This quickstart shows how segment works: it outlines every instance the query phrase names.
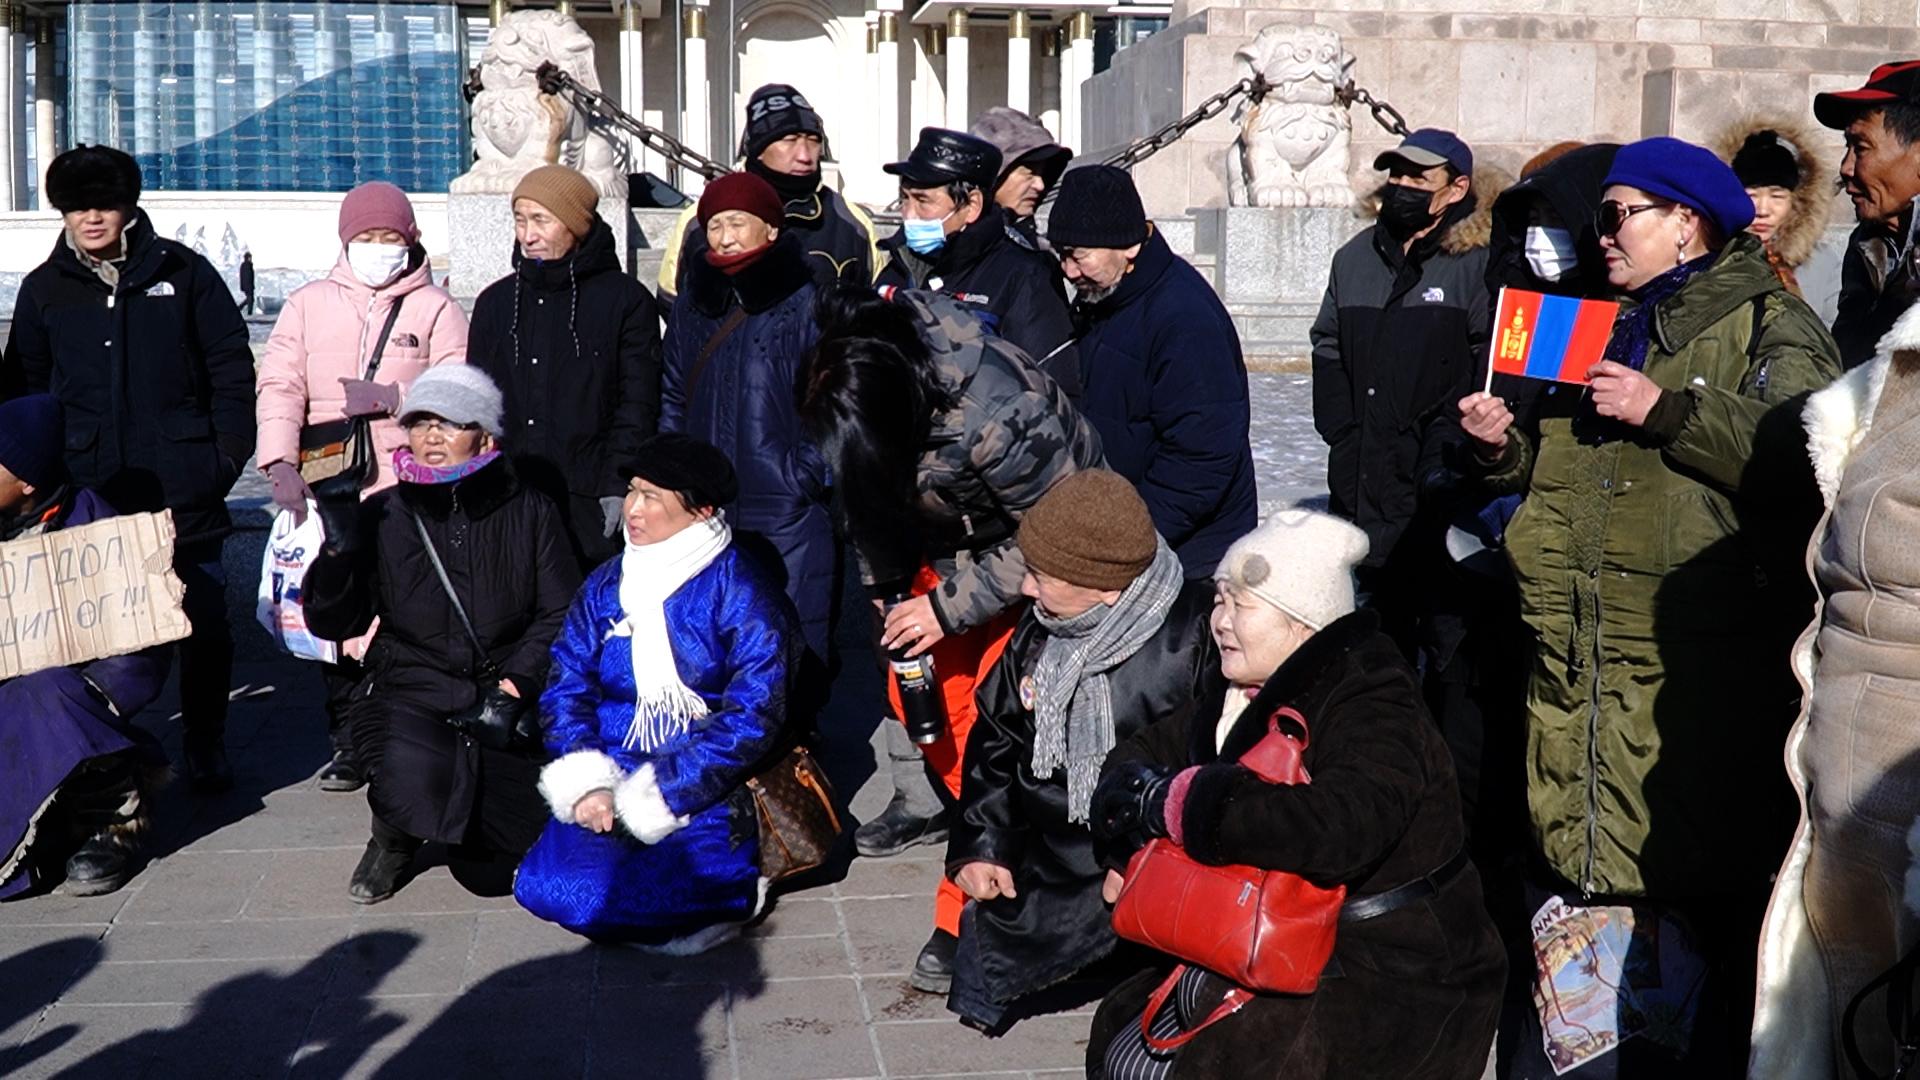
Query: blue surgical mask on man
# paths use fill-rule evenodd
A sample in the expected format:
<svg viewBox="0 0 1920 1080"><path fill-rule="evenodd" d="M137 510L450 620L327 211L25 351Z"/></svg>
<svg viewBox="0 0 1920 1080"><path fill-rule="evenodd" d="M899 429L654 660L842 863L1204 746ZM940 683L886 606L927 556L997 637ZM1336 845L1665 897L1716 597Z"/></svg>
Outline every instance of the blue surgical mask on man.
<svg viewBox="0 0 1920 1080"><path fill-rule="evenodd" d="M923 219L903 218L902 225L906 247L919 255L930 255L939 251L946 244L945 221L953 215L949 214L939 219Z"/></svg>

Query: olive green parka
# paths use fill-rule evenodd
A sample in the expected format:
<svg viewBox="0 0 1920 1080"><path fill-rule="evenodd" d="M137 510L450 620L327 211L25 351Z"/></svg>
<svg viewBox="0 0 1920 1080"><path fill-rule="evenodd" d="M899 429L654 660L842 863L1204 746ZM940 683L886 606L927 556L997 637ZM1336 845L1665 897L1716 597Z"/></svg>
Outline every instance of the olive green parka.
<svg viewBox="0 0 1920 1080"><path fill-rule="evenodd" d="M1516 431L1487 479L1492 490L1526 494L1507 531L1507 547L1535 643L1529 680L1527 769L1531 820L1547 864L1585 893L1662 898L1712 897L1762 889L1790 839L1796 806L1781 764L1784 735L1798 712L1798 685L1788 665L1791 644L1812 610L1800 557L1820 507L1798 418L1805 396L1840 374L1837 347L1811 308L1783 288L1756 239L1743 234L1656 310L1643 373L1667 392L1640 429L1598 416L1584 394L1570 416L1541 420L1537 434Z"/></svg>

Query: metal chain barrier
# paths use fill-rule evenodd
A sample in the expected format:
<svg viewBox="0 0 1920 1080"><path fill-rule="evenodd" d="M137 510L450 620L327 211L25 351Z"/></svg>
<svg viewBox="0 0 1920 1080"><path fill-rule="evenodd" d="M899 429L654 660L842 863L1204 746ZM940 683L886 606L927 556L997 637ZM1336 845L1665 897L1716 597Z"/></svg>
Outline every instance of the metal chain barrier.
<svg viewBox="0 0 1920 1080"><path fill-rule="evenodd" d="M1129 170L1182 138L1195 127L1223 113L1240 97L1246 97L1250 105L1257 107L1274 87L1261 76L1257 74L1240 80L1230 88L1203 101L1195 110L1128 146L1101 163ZM1335 101L1346 109L1358 103L1368 108L1374 120L1391 134L1404 138L1410 130L1403 116L1391 105L1374 97L1370 92L1349 82L1335 88ZM1041 199L1042 204L1050 202L1057 193L1057 186L1048 190Z"/></svg>
<svg viewBox="0 0 1920 1080"><path fill-rule="evenodd" d="M604 93L582 86L549 61L537 68L535 75L541 92L555 96L563 96L589 117L628 133L647 147L683 168L699 174L708 180L713 180L731 171L727 166L693 150L658 128L646 124L622 110Z"/></svg>

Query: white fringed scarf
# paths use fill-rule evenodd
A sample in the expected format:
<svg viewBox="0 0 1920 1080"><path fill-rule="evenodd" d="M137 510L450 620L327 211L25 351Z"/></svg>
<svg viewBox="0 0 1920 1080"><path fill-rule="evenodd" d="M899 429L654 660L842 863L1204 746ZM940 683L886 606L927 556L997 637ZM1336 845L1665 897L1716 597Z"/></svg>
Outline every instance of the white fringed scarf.
<svg viewBox="0 0 1920 1080"><path fill-rule="evenodd" d="M713 562L731 543L731 531L719 511L710 518L695 522L665 540L644 546L627 543L622 559L618 594L624 617L610 629L608 636L631 637L631 660L635 689L634 718L623 745L650 753L687 730L691 722L708 714L704 699L683 683L677 669L664 614L664 602L685 583Z"/></svg>

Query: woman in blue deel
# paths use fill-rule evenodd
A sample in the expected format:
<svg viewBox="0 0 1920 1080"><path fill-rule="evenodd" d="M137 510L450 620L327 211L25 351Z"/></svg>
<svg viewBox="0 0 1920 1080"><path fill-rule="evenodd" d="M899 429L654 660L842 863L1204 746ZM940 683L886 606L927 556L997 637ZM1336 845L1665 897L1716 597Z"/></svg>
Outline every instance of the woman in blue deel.
<svg viewBox="0 0 1920 1080"><path fill-rule="evenodd" d="M597 940L625 942L679 954L699 953L733 937L765 904L753 807L743 785L773 755L787 748L786 703L802 642L793 608L776 579L731 546L731 532L718 508L734 499L736 478L728 459L710 444L678 434L653 436L638 450L624 507L626 550L590 574L554 646L552 674L541 700L545 744L555 759L542 770L540 787L555 816L520 866L514 895L531 913Z"/></svg>

